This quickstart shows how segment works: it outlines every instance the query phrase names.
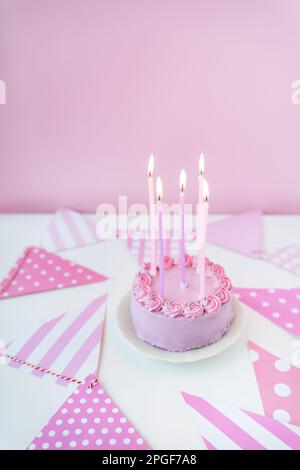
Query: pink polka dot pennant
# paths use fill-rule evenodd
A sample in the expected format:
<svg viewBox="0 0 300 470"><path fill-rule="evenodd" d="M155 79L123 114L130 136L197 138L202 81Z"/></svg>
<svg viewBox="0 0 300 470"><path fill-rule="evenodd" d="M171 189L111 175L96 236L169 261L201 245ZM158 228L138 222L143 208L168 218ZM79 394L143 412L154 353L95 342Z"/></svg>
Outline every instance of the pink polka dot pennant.
<svg viewBox="0 0 300 470"><path fill-rule="evenodd" d="M268 416L283 422L300 426L300 408L299 404L300 390L300 369L293 366L287 361L272 354L250 341L249 340L248 345L250 355L254 369L261 398L265 414Z"/></svg>
<svg viewBox="0 0 300 470"><path fill-rule="evenodd" d="M295 335L300 335L300 288L286 289L278 289L234 288L234 293L238 296L241 301L261 314L283 329Z"/></svg>
<svg viewBox="0 0 300 470"><path fill-rule="evenodd" d="M71 396L67 399L56 413L52 417L48 423L28 446L28 450L69 450L73 449L80 450L90 449L109 450L120 450L151 449L145 441L119 409L103 388L100 382L90 388L90 384L95 380L95 376L91 375L85 379L85 383L79 386Z"/></svg>
<svg viewBox="0 0 300 470"><path fill-rule="evenodd" d="M44 249L35 247L28 247L4 280L0 283L0 300L23 295L40 292L95 283L107 280L107 277L101 274L49 252Z"/></svg>

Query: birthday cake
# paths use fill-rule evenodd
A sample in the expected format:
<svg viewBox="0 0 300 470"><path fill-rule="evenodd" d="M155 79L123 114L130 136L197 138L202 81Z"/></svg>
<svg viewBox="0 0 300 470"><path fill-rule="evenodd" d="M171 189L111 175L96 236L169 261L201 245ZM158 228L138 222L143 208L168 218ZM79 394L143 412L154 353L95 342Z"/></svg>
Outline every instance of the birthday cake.
<svg viewBox="0 0 300 470"><path fill-rule="evenodd" d="M179 285L179 267L177 261L169 257L164 257L164 272L165 294L163 299L159 294L159 268L155 277L150 275L150 266L145 264L144 269L138 272L134 281L131 297L131 315L136 335L142 340L154 346L170 351L184 351L203 347L216 342L229 330L233 317L231 302L231 283L221 266L212 262L206 257L205 262L205 297L200 302L199 297L199 276L196 269L196 259L185 254L185 262L187 286L182 289Z"/></svg>

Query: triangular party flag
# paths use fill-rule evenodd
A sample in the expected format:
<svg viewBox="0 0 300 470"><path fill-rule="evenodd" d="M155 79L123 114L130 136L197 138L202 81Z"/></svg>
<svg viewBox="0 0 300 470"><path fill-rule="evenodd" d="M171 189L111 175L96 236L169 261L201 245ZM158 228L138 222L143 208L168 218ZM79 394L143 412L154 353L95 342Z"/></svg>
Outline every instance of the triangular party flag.
<svg viewBox="0 0 300 470"><path fill-rule="evenodd" d="M202 438L207 448L207 450L217 450L208 440L203 437Z"/></svg>
<svg viewBox="0 0 300 470"><path fill-rule="evenodd" d="M214 222L208 224L207 233L207 238L208 242L216 244L237 252L250 256L255 257L260 254L262 249L261 245L262 241L262 223L261 219L262 215L262 211L254 211L235 215L227 219Z"/></svg>
<svg viewBox="0 0 300 470"><path fill-rule="evenodd" d="M28 447L29 450L102 450L150 450L149 446L129 421L119 409L104 389L101 383L95 381L95 376L89 375L85 380L63 404Z"/></svg>
<svg viewBox="0 0 300 470"><path fill-rule="evenodd" d="M262 258L281 268L286 270L296 275L300 276L300 247L293 245L284 246L279 248L273 252L267 253L262 253Z"/></svg>
<svg viewBox="0 0 300 470"><path fill-rule="evenodd" d="M265 414L276 419L289 423L300 426L300 408L299 404L300 396L300 369L292 366L289 362L272 354L250 341L249 340L248 346L256 377Z"/></svg>
<svg viewBox="0 0 300 470"><path fill-rule="evenodd" d="M7 364L16 369L22 368L23 371L37 377L65 386L72 382L81 382L86 375L96 371L97 367L106 310L107 293L88 302L83 305L58 316L43 324L29 337L21 336L6 347L5 355L8 359Z"/></svg>
<svg viewBox="0 0 300 470"><path fill-rule="evenodd" d="M11 270L6 278L0 284L0 300L7 298L68 287L72 287L106 281L107 277L81 265L49 252L42 248L32 247L27 247L22 256Z"/></svg>
<svg viewBox="0 0 300 470"><path fill-rule="evenodd" d="M284 289L243 288L235 288L233 290L237 295L241 301L267 318L280 327L295 335L300 335L300 288Z"/></svg>
<svg viewBox="0 0 300 470"><path fill-rule="evenodd" d="M59 208L55 213L42 239L41 246L51 252L61 251L71 249L96 243L100 241L96 233L96 220L95 216L85 215L73 210L66 208Z"/></svg>
<svg viewBox="0 0 300 470"><path fill-rule="evenodd" d="M199 424L199 430L203 438L207 440L216 450L281 450L300 449L300 443L299 428L295 429L294 427L271 418L247 411L225 404L205 399L201 397L182 392L183 397L186 403L192 407L198 413L197 417Z"/></svg>

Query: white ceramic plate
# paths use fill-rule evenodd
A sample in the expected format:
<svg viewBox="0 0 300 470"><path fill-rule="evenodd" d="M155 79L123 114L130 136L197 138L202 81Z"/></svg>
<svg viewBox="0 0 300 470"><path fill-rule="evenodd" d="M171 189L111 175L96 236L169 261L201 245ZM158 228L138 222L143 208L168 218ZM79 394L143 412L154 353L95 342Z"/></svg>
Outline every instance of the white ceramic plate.
<svg viewBox="0 0 300 470"><path fill-rule="evenodd" d="M130 304L130 293L128 293L121 301L118 307L116 316L117 320L117 327L119 332L125 341L137 352L148 358L170 362L179 363L192 362L208 358L217 355L235 343L242 331L244 326L246 317L243 305L237 299L233 294L232 297L232 302L234 317L229 331L217 342L208 346L201 348L183 352L170 352L150 345L144 342L137 337L132 322L129 308Z"/></svg>

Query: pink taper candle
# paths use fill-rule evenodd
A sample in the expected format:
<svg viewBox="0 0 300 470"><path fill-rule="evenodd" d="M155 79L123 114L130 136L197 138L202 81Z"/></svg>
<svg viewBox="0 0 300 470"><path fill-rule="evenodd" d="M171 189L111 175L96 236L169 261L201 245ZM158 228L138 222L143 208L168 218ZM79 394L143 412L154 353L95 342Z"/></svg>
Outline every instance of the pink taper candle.
<svg viewBox="0 0 300 470"><path fill-rule="evenodd" d="M151 254L150 263L150 274L155 277L156 273L156 233L155 212L154 189L153 175L154 165L154 157L151 153L148 164L148 182L149 204L149 209L150 231L150 250Z"/></svg>
<svg viewBox="0 0 300 470"><path fill-rule="evenodd" d="M181 170L180 177L180 215L179 213L180 221L180 287L186 287L186 278L185 257L185 239L184 216L184 203L185 199L184 194L186 183L186 174L185 170Z"/></svg>
<svg viewBox="0 0 300 470"><path fill-rule="evenodd" d="M199 300L202 300L206 298L205 291L205 248L207 232L208 209L209 207L208 201L209 195L208 185L206 180L204 180L203 185L203 199L201 215L202 215L200 230L200 239L199 262L199 269L200 287Z"/></svg>
<svg viewBox="0 0 300 470"><path fill-rule="evenodd" d="M164 299L164 255L163 232L162 209L161 203L163 190L162 189L162 184L159 176L157 179L156 192L157 190L157 206L158 228L159 251L159 275L160 297Z"/></svg>
<svg viewBox="0 0 300 470"><path fill-rule="evenodd" d="M200 235L202 216L203 194L203 188L204 176L205 162L203 153L202 152L199 158L199 162L198 185L199 186L198 191L198 240L200 240ZM200 271L200 253L201 251L199 249L197 264L197 272L199 275Z"/></svg>

